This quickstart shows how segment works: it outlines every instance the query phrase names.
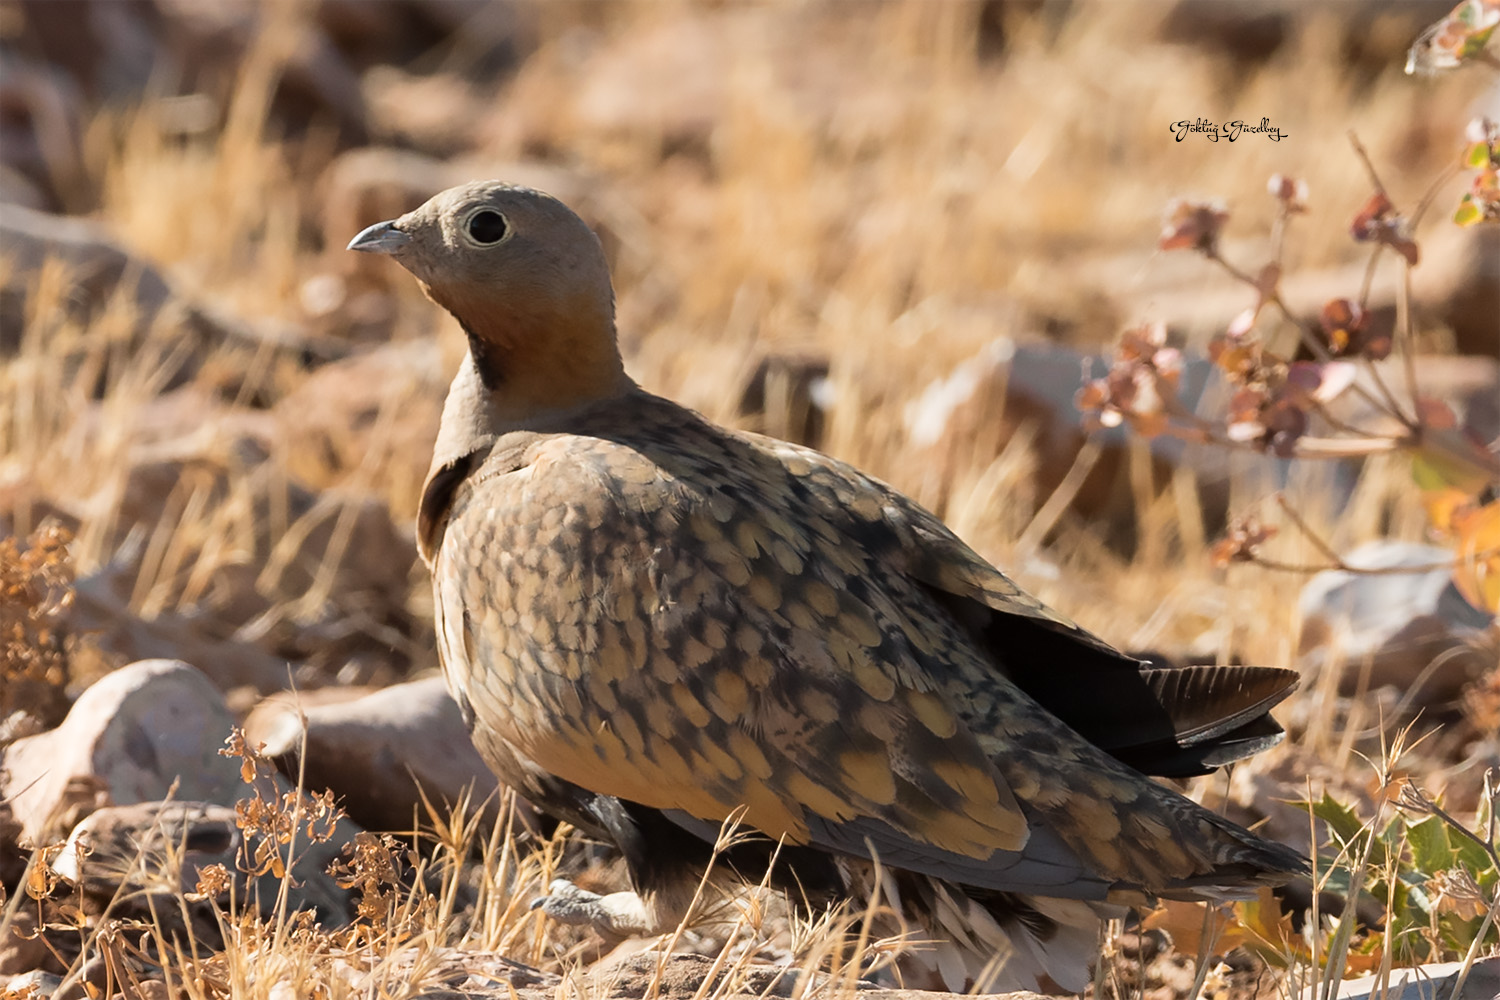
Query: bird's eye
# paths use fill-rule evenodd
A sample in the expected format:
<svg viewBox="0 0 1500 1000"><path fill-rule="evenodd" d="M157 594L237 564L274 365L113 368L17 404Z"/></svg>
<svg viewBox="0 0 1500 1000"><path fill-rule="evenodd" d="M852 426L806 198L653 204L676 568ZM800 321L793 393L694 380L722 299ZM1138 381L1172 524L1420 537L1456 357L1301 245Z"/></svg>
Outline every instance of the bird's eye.
<svg viewBox="0 0 1500 1000"><path fill-rule="evenodd" d="M505 220L499 213L489 210L483 210L476 213L469 219L467 227L468 233L480 245L491 245L500 241L506 234L508 228Z"/></svg>

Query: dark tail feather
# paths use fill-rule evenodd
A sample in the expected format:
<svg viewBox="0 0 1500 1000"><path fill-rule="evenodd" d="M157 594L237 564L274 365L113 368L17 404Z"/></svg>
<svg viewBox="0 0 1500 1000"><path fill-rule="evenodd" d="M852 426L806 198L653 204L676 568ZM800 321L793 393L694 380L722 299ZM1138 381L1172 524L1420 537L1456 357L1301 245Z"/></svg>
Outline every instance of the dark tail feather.
<svg viewBox="0 0 1500 1000"><path fill-rule="evenodd" d="M1117 758L1144 773L1170 777L1183 777L1208 773L1219 767L1250 756L1279 742L1284 733L1268 712L1297 687L1298 673L1282 668L1243 666L1199 666L1142 670L1138 675L1170 720L1171 734L1119 731L1116 745L1099 744Z"/></svg>

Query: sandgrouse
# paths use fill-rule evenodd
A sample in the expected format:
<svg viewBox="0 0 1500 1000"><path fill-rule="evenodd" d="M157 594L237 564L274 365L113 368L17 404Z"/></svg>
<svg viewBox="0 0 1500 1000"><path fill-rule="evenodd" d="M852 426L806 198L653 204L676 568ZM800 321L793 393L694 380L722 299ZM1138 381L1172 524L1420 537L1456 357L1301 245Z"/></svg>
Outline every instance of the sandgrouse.
<svg viewBox="0 0 1500 1000"><path fill-rule="evenodd" d="M927 941L909 961L952 989L1083 988L1102 917L1155 895L1192 899L1245 895L1304 869L1297 853L1249 833L1146 777L1198 775L1275 743L1282 733L1266 712L1296 685L1292 671L1256 667L1152 668L1119 652L1025 593L913 501L853 468L807 448L715 426L696 413L641 389L625 373L617 346L611 281L599 240L563 203L537 191L489 181L452 188L398 219L363 230L349 248L392 256L462 325L470 347L450 390L419 512L419 547L433 574L438 644L448 683L480 750L497 774L545 810L619 846L636 892L596 896L559 881L541 903L550 914L624 935L671 927L688 903L724 819L742 808L744 822L765 835L735 846L719 869L759 878L777 838L784 844L772 873L806 901L865 896L877 886Z"/></svg>

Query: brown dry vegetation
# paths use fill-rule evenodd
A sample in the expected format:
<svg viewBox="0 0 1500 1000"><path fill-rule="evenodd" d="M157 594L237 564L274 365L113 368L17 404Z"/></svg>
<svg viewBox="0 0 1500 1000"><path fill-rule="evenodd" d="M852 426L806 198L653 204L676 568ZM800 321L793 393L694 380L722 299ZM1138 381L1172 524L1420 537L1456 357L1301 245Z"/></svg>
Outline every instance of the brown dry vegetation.
<svg viewBox="0 0 1500 1000"><path fill-rule="evenodd" d="M944 460L909 444L904 415L923 390L1001 335L1102 350L1124 326L1193 294L1235 303L1235 285L1201 262L1152 253L1164 204L1176 196L1223 196L1234 213L1225 253L1246 263L1267 257L1273 172L1306 179L1312 210L1297 223L1286 264L1291 273L1364 262L1346 229L1369 189L1345 133L1356 130L1394 198L1410 206L1449 168L1478 94L1495 83L1477 71L1417 80L1399 72L1410 32L1445 6L1310 4L1298 10L1285 43L1266 58L1242 58L1211 38L1174 35L1168 3L989 4L924 2L709 5L644 1L526 7L529 55L496 79L467 74L462 43L447 44L419 64L444 84L436 98L390 96L392 122L432 117L430 148L467 157L476 174L540 160L581 191L613 257L626 366L642 384L732 424L746 374L768 352L827 357L835 398L821 445L934 506L972 544L1032 591L1119 646L1269 664L1296 662L1298 578L1243 564L1218 570L1190 476L1154 494L1142 450L1134 456L1133 543L1122 553L1095 522L1046 508L1023 434L1008 448L989 427L944 444ZM290 130L269 110L277 81L315 6L266 4L219 126L179 135L170 99L99 108L83 133L83 205L202 309L253 329L259 348L217 346L165 397L171 366L131 337L134 320L124 296L82 325L63 319L59 276L45 271L0 382L0 522L24 537L51 512L71 523L74 571L86 578L137 544L120 605L147 619L212 612L260 631L209 635L217 643L287 633L276 654L306 665L300 683L381 682L434 666L426 579L410 547L391 544L360 515L373 502L407 532L431 445L425 437L463 338L403 273L345 260L321 174L338 147L329 129ZM334 952L376 965L394 984L453 950L489 950L564 973L585 951L524 909L551 869L517 841L496 837L479 870L468 865L469 829L431 860L437 894L381 921L363 940L319 940L292 925L243 926L189 994L270 996L270 964L333 997L352 989L326 966ZM1194 790L1263 813L1265 789L1298 787L1302 775L1356 796L1387 794L1360 754L1379 755L1379 700L1335 698L1330 672L1286 706L1288 744ZM1422 539L1426 522L1404 464L1368 461L1348 504L1333 510L1319 472L1293 476L1289 499L1338 550L1375 538ZM370 378L360 424L347 406L319 424L309 351L362 349L368 339L440 343L442 377ZM1477 733L1434 737L1413 775L1463 816L1479 804ZM1288 139L1173 142L1168 123L1269 118ZM1268 493L1263 464L1234 461L1231 508ZM1236 994L1289 992L1292 981L1252 963ZM1271 543L1287 563L1318 563L1322 554L1294 531ZM798 958L826 959L836 938L810 928L795 934ZM1193 977L1160 978L1106 991L1184 994ZM169 488L153 490L140 472L147 459L173 463ZM1415 331L1425 349L1451 347L1451 332L1430 321ZM1442 246L1447 212L1434 211L1417 235ZM1196 350L1231 311L1182 332ZM755 928L725 962L761 953ZM74 682L110 658L108 648L73 667ZM159 321L146 336L174 344L180 327ZM374 323L355 313L363 293L378 297ZM366 599L376 578L399 614ZM1464 182L1452 179L1437 197L1450 205Z"/></svg>

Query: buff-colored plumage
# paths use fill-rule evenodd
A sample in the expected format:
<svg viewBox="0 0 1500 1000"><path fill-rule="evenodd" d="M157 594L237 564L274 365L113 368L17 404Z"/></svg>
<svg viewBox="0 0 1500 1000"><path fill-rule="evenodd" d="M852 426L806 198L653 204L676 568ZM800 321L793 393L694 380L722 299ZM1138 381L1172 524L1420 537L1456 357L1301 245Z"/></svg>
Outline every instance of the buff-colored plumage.
<svg viewBox="0 0 1500 1000"><path fill-rule="evenodd" d="M932 933L994 950L993 935L968 930L1003 908L996 893L1044 897L1025 906L1060 925L1086 926L1106 904L1153 894L1212 895L1283 879L1301 862L1150 780L1043 708L1087 695L1046 693L1045 671L1065 671L1073 657L1140 684L1136 665L1023 592L916 504L857 470L806 448L721 428L629 381L616 348L610 279L596 238L566 206L536 192L488 182L449 190L401 219L366 230L350 246L392 254L463 324L472 348L451 390L419 518L420 549L433 571L440 650L452 691L473 719L475 742L505 781L585 826L600 815L599 795L707 840L736 808L756 830L836 857L847 890L867 887L871 850L923 899ZM1234 723L1260 715L1290 687L1283 675L1212 675L1219 687L1232 681ZM1042 954L1030 979L1076 984L1077 941L1064 959ZM1178 713L1194 677L1159 674L1149 684ZM1104 732L1116 723L1084 706L1073 725ZM1208 711L1193 735L1224 731ZM668 917L660 900L646 924Z"/></svg>

